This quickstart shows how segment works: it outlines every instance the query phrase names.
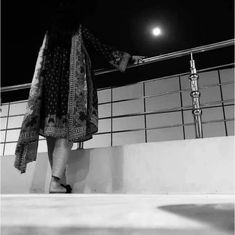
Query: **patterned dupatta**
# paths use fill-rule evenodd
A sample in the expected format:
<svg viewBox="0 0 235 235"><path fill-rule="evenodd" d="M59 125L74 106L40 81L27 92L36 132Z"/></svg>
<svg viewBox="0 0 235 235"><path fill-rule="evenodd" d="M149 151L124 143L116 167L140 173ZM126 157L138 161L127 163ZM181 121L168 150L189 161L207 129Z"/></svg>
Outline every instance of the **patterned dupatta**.
<svg viewBox="0 0 235 235"><path fill-rule="evenodd" d="M68 140L72 142L81 142L92 138L92 134L98 131L98 104L96 88L94 86L93 78L94 76L89 55L83 42L83 37L102 55L106 58L108 62L121 71L125 71L128 62L131 56L127 52L122 52L101 43L85 28L80 25L79 30L72 36L71 41L69 86L68 109ZM36 66L31 86L25 114L15 152L15 160L14 165L21 173L25 173L27 164L28 163L36 160L38 146L40 126L40 113L43 96L42 98L43 77L41 72L43 71L48 43L48 35L46 34L39 52L36 64Z"/></svg>
<svg viewBox="0 0 235 235"><path fill-rule="evenodd" d="M81 142L86 140L92 138L92 134L98 131L98 115L97 94L94 89L94 85L90 58L84 45L82 35L82 31L81 26L78 32L72 38L70 58L70 65L69 86L68 109L68 140L74 142Z"/></svg>
<svg viewBox="0 0 235 235"><path fill-rule="evenodd" d="M47 48L48 38L47 33L44 38L43 43L40 49L37 60L34 75L32 81L28 100L26 108L26 113L25 113L20 133L15 152L15 159L14 166L23 173L26 171L26 164L36 160L37 152L39 137L40 115L40 110L42 102L42 91L43 77L41 76L41 72L44 67L45 56L45 52Z"/></svg>

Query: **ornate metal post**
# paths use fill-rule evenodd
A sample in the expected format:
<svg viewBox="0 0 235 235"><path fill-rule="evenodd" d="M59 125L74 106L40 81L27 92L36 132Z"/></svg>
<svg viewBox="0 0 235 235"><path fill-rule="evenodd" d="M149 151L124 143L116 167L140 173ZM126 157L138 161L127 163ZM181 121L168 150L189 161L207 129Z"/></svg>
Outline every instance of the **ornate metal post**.
<svg viewBox="0 0 235 235"><path fill-rule="evenodd" d="M198 81L199 77L197 73L195 65L195 61L193 59L193 55L191 51L191 54L190 67L191 73L189 77L191 86L191 91L190 95L192 98L193 111L191 112L193 113L195 126L196 138L203 138L202 121L201 119L202 111L200 108L200 93L198 87Z"/></svg>

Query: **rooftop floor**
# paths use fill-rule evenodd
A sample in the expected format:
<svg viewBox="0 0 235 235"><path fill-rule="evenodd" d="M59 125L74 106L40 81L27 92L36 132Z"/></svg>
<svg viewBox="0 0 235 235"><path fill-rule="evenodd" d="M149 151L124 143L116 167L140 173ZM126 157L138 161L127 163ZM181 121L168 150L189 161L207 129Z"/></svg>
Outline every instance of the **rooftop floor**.
<svg viewBox="0 0 235 235"><path fill-rule="evenodd" d="M117 194L41 194L17 195L1 195L2 213L2 235L24 235L28 234L33 235L53 235L62 234L73 235L77 234L88 235L157 235L179 235L190 235L194 234L199 235L225 235L234 233L234 200L232 195L169 195Z"/></svg>

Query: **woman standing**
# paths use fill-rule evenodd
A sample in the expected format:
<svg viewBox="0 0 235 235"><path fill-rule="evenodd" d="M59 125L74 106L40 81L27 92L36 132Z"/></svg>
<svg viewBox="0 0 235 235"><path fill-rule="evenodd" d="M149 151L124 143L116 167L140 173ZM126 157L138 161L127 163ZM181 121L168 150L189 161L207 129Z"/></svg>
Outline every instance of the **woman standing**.
<svg viewBox="0 0 235 235"><path fill-rule="evenodd" d="M28 100L27 107L15 153L16 156L14 166L23 173L25 172L27 163L36 160L39 135L44 136L47 142L49 160L52 171L52 175L49 190L50 193L67 193L71 192L71 187L66 185L65 172L68 159L73 143L86 141L92 138L92 135L98 131L98 107L97 92L94 81L94 73L87 48L92 47L111 64L123 73L129 63L137 63L142 61L143 57L137 56L132 56L128 53L117 50L114 48L101 43L85 26L82 22L84 8L79 12L75 1L67 0L61 2L54 15L52 21L44 38L38 57Z"/></svg>

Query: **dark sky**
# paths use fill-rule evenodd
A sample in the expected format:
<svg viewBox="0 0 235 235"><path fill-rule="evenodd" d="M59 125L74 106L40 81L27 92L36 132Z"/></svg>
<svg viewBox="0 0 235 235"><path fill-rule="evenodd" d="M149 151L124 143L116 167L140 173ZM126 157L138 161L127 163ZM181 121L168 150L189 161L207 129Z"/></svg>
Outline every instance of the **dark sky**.
<svg viewBox="0 0 235 235"><path fill-rule="evenodd" d="M94 11L87 15L87 24L91 31L103 42L133 54L152 56L203 45L234 38L233 12L234 12L233 0L205 0L189 1L181 0L177 1L171 0L100 0L94 6ZM46 25L56 1L52 0L44 1L40 0L24 1L2 0L2 77L1 81L2 87L6 86L22 84L31 82L37 55L46 29ZM154 38L151 34L151 27L157 25L161 26L164 33L160 38ZM110 67L101 60L94 59L95 68ZM82 4L78 11L82 11Z"/></svg>

